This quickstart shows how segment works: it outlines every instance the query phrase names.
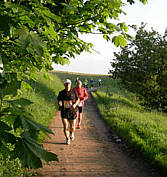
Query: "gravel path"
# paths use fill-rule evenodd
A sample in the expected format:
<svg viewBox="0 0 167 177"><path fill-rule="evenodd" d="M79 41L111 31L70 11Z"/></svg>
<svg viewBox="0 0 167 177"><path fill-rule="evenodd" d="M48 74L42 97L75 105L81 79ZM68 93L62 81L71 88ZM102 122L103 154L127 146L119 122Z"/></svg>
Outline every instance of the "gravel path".
<svg viewBox="0 0 167 177"><path fill-rule="evenodd" d="M75 135L75 140L69 145L64 144L65 142L60 114L58 112L53 118L50 127L55 135L51 135L50 138L51 139L47 138L44 143L44 147L48 150L57 154L60 162L52 162L49 164L43 163L43 168L39 170L42 176L49 177L65 177L63 176L72 177L160 177L160 175L157 171L152 168L139 157L135 157L132 153L122 146L114 141L115 134L111 130L104 122L101 118L99 114L94 101L91 95L89 93L89 98L86 103L83 119L82 125L82 129L78 130L77 128Z"/></svg>

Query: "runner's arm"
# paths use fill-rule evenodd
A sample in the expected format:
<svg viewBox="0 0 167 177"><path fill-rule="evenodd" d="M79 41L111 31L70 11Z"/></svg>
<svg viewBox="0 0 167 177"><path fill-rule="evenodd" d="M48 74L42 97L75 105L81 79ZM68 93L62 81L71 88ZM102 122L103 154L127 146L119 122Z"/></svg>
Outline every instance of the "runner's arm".
<svg viewBox="0 0 167 177"><path fill-rule="evenodd" d="M86 89L84 89L84 101L88 99L88 93Z"/></svg>
<svg viewBox="0 0 167 177"><path fill-rule="evenodd" d="M75 109L78 104L79 104L80 100L79 97L76 102L71 106Z"/></svg>
<svg viewBox="0 0 167 177"><path fill-rule="evenodd" d="M62 106L62 102L61 93L59 92L58 96L57 100L58 98L58 103L59 111Z"/></svg>
<svg viewBox="0 0 167 177"><path fill-rule="evenodd" d="M71 106L75 109L78 104L79 104L80 100L76 91L74 89L75 96L75 100L76 100L74 104Z"/></svg>

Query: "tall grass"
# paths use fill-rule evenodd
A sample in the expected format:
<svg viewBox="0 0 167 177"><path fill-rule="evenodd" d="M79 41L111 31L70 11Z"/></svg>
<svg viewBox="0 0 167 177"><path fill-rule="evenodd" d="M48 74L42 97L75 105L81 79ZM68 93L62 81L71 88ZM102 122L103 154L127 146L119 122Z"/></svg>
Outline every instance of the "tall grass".
<svg viewBox="0 0 167 177"><path fill-rule="evenodd" d="M167 170L167 115L165 114L154 111L151 112L146 110L141 106L139 104L137 99L135 95L127 91L128 90L121 89L120 90L121 86L118 81L113 81L113 83L109 85L108 90L100 90L96 92L92 93L96 100L97 104L102 116L107 123L123 138L131 144L131 146L141 152L153 163L166 170Z"/></svg>
<svg viewBox="0 0 167 177"><path fill-rule="evenodd" d="M22 93L21 97L28 99L34 103L27 107L27 111L29 112L34 116L34 120L46 126L48 126L53 116L57 110L57 99L58 93L61 89L65 88L64 87L61 81L58 77L57 75L50 73L51 79L49 80L44 77L42 73L39 73L37 81L28 81L32 88L33 89L23 90L23 95ZM46 135L42 134L40 136L41 141L46 137L44 136Z"/></svg>

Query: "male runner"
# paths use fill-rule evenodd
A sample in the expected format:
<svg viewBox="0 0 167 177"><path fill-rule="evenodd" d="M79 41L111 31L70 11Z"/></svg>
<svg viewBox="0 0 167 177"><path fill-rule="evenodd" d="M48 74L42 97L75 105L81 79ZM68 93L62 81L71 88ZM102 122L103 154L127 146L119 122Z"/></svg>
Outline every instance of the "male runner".
<svg viewBox="0 0 167 177"><path fill-rule="evenodd" d="M62 121L64 128L64 134L66 138L66 144L70 144L70 138L73 142L74 138L74 135L76 123L77 104L79 103L79 98L77 94L74 90L71 90L71 80L67 79L66 79L64 83L65 89L59 92L58 97L58 102L59 110L61 111L61 115Z"/></svg>
<svg viewBox="0 0 167 177"><path fill-rule="evenodd" d="M101 86L102 79L100 77L98 80L98 87L102 87Z"/></svg>
<svg viewBox="0 0 167 177"><path fill-rule="evenodd" d="M94 86L94 82L93 77L90 81L91 85L91 90Z"/></svg>
<svg viewBox="0 0 167 177"><path fill-rule="evenodd" d="M88 99L88 95L87 91L83 86L82 88L82 83L79 79L76 86L76 87L73 88L73 90L77 92L78 96L80 101L78 105L78 111L77 120L78 118L77 128L79 129L81 128L82 114L84 106L84 101Z"/></svg>

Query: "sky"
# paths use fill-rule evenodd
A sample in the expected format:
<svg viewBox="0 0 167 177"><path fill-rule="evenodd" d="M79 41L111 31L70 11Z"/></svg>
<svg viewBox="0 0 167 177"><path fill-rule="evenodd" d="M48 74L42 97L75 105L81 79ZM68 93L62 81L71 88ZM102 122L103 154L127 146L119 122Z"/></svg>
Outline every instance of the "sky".
<svg viewBox="0 0 167 177"><path fill-rule="evenodd" d="M81 38L87 42L90 42L94 44L94 49L99 52L97 52L87 53L89 52L84 52L80 55L76 56L76 58L70 60L70 65L63 65L65 66L53 64L53 66L54 70L61 71L75 72L79 73L98 74L108 74L109 69L111 69L110 63L114 57L113 53L119 51L119 48L115 47L111 42L108 42L103 39L102 35L96 34L91 34L87 35L82 35ZM148 30L152 27L158 32L163 35L167 26L166 17L167 19L167 9L166 11L167 4L167 0L148 0L148 4L144 5L138 1L140 0L134 0L137 2L133 5L128 5L122 9L128 14L126 15L122 15L119 17L120 21L130 25L134 24L140 26L141 22L143 22L147 23L147 26Z"/></svg>

